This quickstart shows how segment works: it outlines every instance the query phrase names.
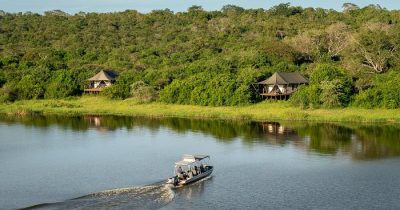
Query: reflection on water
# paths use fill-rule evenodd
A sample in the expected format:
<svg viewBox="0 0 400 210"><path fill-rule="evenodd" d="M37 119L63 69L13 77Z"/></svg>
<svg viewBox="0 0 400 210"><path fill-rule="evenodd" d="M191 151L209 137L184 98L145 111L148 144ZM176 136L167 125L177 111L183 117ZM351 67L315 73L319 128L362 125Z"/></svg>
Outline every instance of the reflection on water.
<svg viewBox="0 0 400 210"><path fill-rule="evenodd" d="M339 153L351 155L352 158L358 160L364 160L394 157L400 156L400 126L396 124L379 125L369 124L344 124L310 123L302 123L304 124L293 125L293 129L297 132L298 135L303 137L306 141L302 141L305 143L308 150L317 152L320 154L335 155Z"/></svg>
<svg viewBox="0 0 400 210"><path fill-rule="evenodd" d="M211 185L213 176L210 176L191 184L174 190L175 194L174 202L172 206L170 207L166 206L166 209L175 209L178 207L181 209L196 209L194 208L196 207L191 205L193 201L200 197L205 193L206 189L206 187Z"/></svg>
<svg viewBox="0 0 400 210"><path fill-rule="evenodd" d="M283 146L287 144L301 145L301 143L303 140L296 132L293 128L290 127L277 122L264 122L262 123L256 123L255 126L260 127L261 127L260 134L261 135L256 138L261 139L258 141L269 143L267 144L275 145L279 145Z"/></svg>
<svg viewBox="0 0 400 210"><path fill-rule="evenodd" d="M283 146L288 145L293 145L297 148L304 151L322 155L347 155L355 160L363 160L376 159L400 156L400 125L396 124L348 124L326 123L294 122L245 122L214 120L187 119L175 118L152 118L105 116L101 117L97 116L84 116L76 117L54 116L13 117L4 115L0 117L0 122L12 124L15 123L21 123L27 126L32 126L45 129L54 125L62 128L83 131L90 129L96 129L100 131L106 131L120 129L146 128L155 131L161 128L168 128L178 133L193 132L200 132L214 137L218 141L228 143L238 138L242 139L243 143L250 145L266 144Z"/></svg>
<svg viewBox="0 0 400 210"><path fill-rule="evenodd" d="M175 189L175 194L180 196L176 196L187 201L189 201L193 198L199 197L200 196L204 193L205 187L206 184L210 184L212 181L212 176L210 176L191 184L184 187L179 188Z"/></svg>
<svg viewBox="0 0 400 210"><path fill-rule="evenodd" d="M293 125L294 128L299 136L300 136L307 140L303 142L305 147L306 148L311 151L317 152L321 154L334 155L340 152L345 153L349 153L349 149L352 145L352 140L353 130L349 128L342 125L314 123L314 124L304 123L301 125Z"/></svg>

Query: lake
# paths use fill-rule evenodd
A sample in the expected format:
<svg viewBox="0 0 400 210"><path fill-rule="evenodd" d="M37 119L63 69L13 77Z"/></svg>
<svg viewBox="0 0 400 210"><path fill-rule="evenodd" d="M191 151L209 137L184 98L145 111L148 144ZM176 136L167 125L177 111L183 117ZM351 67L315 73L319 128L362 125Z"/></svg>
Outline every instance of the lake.
<svg viewBox="0 0 400 210"><path fill-rule="evenodd" d="M109 117L88 116L76 117L50 116L13 117L2 115L0 119L0 209L10 209L31 207L43 209L233 209L400 209L400 124L348 124L293 122L257 122L167 118ZM173 191L163 184L165 179L173 175L173 164L180 159L182 154L209 154L215 169L212 177Z"/></svg>

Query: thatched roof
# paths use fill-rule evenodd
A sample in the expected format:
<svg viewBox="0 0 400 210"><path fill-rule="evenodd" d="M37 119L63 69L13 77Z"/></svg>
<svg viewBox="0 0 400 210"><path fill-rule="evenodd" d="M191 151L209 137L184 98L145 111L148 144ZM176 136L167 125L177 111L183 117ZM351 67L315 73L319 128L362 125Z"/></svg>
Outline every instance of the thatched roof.
<svg viewBox="0 0 400 210"><path fill-rule="evenodd" d="M308 82L308 80L303 76L297 72L276 72L269 78L268 79L258 83L257 84L275 85L279 85L298 84L307 84Z"/></svg>
<svg viewBox="0 0 400 210"><path fill-rule="evenodd" d="M116 77L118 77L118 73L117 73L112 70L101 70L99 73L92 77L87 80L94 81L115 81Z"/></svg>

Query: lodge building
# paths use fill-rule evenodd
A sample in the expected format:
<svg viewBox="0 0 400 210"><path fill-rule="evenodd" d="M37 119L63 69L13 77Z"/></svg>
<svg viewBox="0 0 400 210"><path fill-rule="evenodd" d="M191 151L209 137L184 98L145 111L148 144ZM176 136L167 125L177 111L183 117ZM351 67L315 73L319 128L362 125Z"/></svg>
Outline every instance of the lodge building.
<svg viewBox="0 0 400 210"><path fill-rule="evenodd" d="M112 85L115 81L119 74L112 70L101 70L101 71L92 77L87 80L90 82L88 89L84 89L85 94L86 93L91 93L93 94L100 93L103 89L104 88Z"/></svg>
<svg viewBox="0 0 400 210"><path fill-rule="evenodd" d="M307 84L309 83L307 79L303 76L297 72L275 72L272 76L265 80L255 84L257 89L262 97L268 99L274 99L285 100L289 98L291 94L292 94L297 90L300 85Z"/></svg>

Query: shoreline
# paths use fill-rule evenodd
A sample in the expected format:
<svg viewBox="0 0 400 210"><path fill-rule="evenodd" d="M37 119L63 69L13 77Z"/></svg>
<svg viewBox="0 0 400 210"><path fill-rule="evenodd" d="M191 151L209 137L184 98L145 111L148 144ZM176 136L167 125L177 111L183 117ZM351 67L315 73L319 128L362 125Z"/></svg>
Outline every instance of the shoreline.
<svg viewBox="0 0 400 210"><path fill-rule="evenodd" d="M191 105L164 104L155 102L147 104L141 104L132 99L122 100L115 100L107 99L101 96L84 96L71 99L25 100L7 104L0 104L0 113L4 114L21 116L37 114L46 115L61 115L72 116L95 115L133 116L148 117L172 117L198 119L240 120L251 121L296 121L319 122L349 122L372 123L380 122L387 123L400 123L400 109L365 109L357 108L317 109L303 109L291 106L288 102L284 101L274 102L264 102L256 104L244 106L222 107L214 107Z"/></svg>

